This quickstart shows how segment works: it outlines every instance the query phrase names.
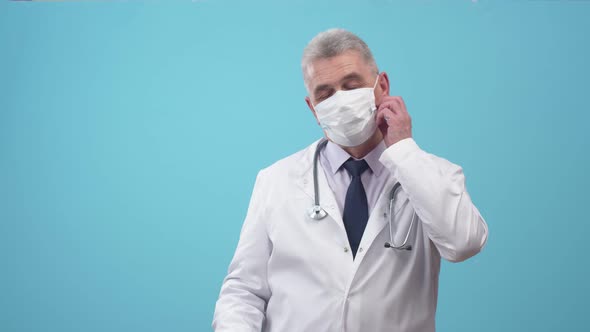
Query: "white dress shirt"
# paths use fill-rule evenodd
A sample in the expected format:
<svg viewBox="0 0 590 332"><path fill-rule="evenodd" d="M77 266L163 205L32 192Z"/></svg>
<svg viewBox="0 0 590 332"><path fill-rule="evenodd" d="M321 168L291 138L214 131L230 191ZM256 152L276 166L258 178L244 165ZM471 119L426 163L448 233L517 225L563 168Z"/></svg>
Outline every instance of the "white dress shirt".
<svg viewBox="0 0 590 332"><path fill-rule="evenodd" d="M341 166L350 158L357 159L351 156L339 146L330 140L320 154L320 161L324 170L328 183L334 194L340 211L343 211L346 194L352 178L348 172ZM369 217L384 186L389 175L384 169L383 164L378 160L385 149L385 144L382 140L375 148L362 158L367 162L369 169L361 174L361 180L366 193L369 212Z"/></svg>

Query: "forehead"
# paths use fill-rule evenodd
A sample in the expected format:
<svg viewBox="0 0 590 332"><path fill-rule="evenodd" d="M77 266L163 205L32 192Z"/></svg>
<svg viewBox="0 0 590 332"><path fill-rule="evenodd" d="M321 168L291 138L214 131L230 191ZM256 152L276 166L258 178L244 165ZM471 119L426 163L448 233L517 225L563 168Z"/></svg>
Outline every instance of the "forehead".
<svg viewBox="0 0 590 332"><path fill-rule="evenodd" d="M359 52L352 50L336 56L328 58L317 59L311 62L308 67L307 70L310 91L313 91L316 86L321 85L336 85L340 80L342 78L352 73L356 73L362 76L370 75L371 69Z"/></svg>

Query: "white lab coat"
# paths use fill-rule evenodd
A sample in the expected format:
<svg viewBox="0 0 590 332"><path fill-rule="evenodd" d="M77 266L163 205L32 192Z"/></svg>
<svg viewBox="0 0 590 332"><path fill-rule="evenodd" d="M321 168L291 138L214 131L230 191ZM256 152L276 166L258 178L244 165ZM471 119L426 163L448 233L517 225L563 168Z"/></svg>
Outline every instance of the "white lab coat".
<svg viewBox="0 0 590 332"><path fill-rule="evenodd" d="M434 331L440 264L441 257L453 262L465 260L479 252L487 240L487 225L467 193L462 168L444 159L421 150L411 137L391 146L384 151L380 160L390 172L385 188L372 211L354 261L351 253L341 215L320 163L318 173L321 205L329 215L320 221L309 219L307 211L313 204L313 156L318 140L305 149L282 160L259 172L236 250L216 304L213 325L214 331L321 332L372 332L387 331L422 332ZM402 244L415 210L417 218L409 240L413 248L410 252L384 248L384 243L389 241L388 208L390 190L398 180L401 184L394 206L394 243Z"/></svg>

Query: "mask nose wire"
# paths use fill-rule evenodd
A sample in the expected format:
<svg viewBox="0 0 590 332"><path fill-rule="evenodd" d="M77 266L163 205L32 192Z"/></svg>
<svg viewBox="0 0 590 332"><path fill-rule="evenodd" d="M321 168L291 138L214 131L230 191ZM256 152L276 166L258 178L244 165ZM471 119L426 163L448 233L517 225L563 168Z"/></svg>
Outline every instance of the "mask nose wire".
<svg viewBox="0 0 590 332"><path fill-rule="evenodd" d="M373 87L373 91L376 88L377 84L379 81L380 74L378 74ZM315 107L320 103L313 104L313 103L312 101L312 105L314 108L315 110ZM340 91L342 90L337 90L337 92Z"/></svg>

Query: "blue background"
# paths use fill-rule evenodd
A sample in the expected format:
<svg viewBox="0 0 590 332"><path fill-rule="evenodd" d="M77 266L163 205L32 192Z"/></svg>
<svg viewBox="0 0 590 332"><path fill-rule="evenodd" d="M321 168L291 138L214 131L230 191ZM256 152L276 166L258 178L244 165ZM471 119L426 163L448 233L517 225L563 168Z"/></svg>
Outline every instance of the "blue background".
<svg viewBox="0 0 590 332"><path fill-rule="evenodd" d="M590 1L445 1L288 1L279 2L202 0L196 1L22 3L2 1L0 14L0 331L209 331L216 298L234 250L257 171L311 143L322 135L304 101L305 92L299 62L303 47L317 33L331 27L344 27L360 35L371 46L379 67L390 75L393 94L403 96L413 120L414 138L423 149L463 166L470 195L491 228L489 241L483 252L463 264L442 264L437 321L438 331L563 331L587 329L589 287L587 241L590 227L587 215L590 160L588 125Z"/></svg>

